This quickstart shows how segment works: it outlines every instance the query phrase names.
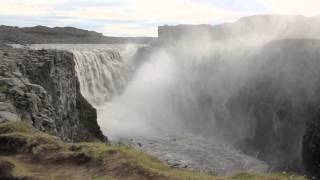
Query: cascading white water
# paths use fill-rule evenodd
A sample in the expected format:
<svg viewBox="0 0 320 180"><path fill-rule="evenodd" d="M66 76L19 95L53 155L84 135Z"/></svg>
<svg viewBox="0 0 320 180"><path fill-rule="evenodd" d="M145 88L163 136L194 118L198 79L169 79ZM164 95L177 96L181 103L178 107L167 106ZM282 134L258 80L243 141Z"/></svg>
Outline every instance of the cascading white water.
<svg viewBox="0 0 320 180"><path fill-rule="evenodd" d="M124 45L88 44L34 44L29 47L36 49L56 49L69 51L73 53L75 60L75 68L79 80L81 92L86 99L93 105L97 107L102 104L111 100L113 97L121 94L128 82L133 62L132 59L138 48L144 45L134 45L132 44Z"/></svg>
<svg viewBox="0 0 320 180"><path fill-rule="evenodd" d="M219 85L219 78L209 78L213 74L211 68L205 68L212 65L202 57L197 57L197 54L190 53L183 57L176 57L165 49L160 50L148 57L132 77L133 56L137 50L137 46L97 45L48 45L44 48L69 50L74 54L77 73L83 95L97 108L98 122L103 132L110 138L118 138L131 139L136 144L143 144L141 148L174 166L210 171L212 170L220 174L231 174L241 171L252 171L263 172L267 170L268 166L255 158L245 155L227 143L213 138L209 139L201 136L203 130L198 129L207 125L196 126L206 121L214 123L214 113L206 106L211 106L206 95L217 94L224 94ZM189 126L195 127L196 131L190 131ZM231 68L218 70L222 71L233 70ZM209 128L215 128L208 124ZM44 44L39 46L43 48Z"/></svg>
<svg viewBox="0 0 320 180"><path fill-rule="evenodd" d="M119 95L122 91L127 83L128 79L127 75L128 73L128 69L125 64L120 55L119 52L110 50L93 50L89 51L85 50L80 51L78 50L72 50L75 58L76 68L81 89L81 91L85 98L92 104L97 105L111 100L114 95Z"/></svg>
<svg viewBox="0 0 320 180"><path fill-rule="evenodd" d="M137 71L134 77L129 83L122 95L116 97L110 102L98 107L99 121L102 129L110 138L121 139L130 139L144 150L175 166L208 171L212 170L220 174L232 174L242 171L250 171L263 172L267 171L268 166L263 162L243 154L225 141L215 137L219 128L215 126L215 112L212 111L214 105L210 100L211 96L217 101L226 98L232 89L232 87L225 84L224 80L229 79L224 72L233 71L233 75L228 74L228 76L236 76L236 69L224 61L224 66L220 66L218 61L209 59L199 56L184 52L185 56L177 57L173 55L182 53L175 50L159 49L152 53L145 61ZM202 136L210 133L210 138Z"/></svg>

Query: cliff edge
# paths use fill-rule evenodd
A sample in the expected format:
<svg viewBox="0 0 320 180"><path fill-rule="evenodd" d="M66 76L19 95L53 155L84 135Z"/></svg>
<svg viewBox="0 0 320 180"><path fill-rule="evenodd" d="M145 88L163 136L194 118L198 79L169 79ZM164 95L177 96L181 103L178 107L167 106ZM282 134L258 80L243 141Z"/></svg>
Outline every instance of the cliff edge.
<svg viewBox="0 0 320 180"><path fill-rule="evenodd" d="M24 121L30 124L37 129L57 136L66 141L85 141L106 140L101 131L97 123L97 116L96 111L81 94L79 84L75 70L75 65L72 54L64 51L46 50L37 50L16 49L5 46L0 46L0 122L11 121Z"/></svg>

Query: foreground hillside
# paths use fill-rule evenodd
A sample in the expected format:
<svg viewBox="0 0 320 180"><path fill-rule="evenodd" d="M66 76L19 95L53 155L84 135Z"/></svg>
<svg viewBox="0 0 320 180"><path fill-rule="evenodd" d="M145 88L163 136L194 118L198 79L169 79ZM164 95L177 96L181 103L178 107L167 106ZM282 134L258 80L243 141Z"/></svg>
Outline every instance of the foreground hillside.
<svg viewBox="0 0 320 180"><path fill-rule="evenodd" d="M26 123L22 122L8 122L0 124L0 179L44 179L75 179L79 180L94 179L100 180L119 179L130 179L134 180L151 179L203 179L222 180L233 179L237 180L246 179L260 179L273 180L292 179L302 180L305 178L284 174L277 174L263 175L243 173L232 177L219 177L212 175L195 172L172 169L155 158L126 146L122 145L109 145L102 143L64 143L57 138L34 129Z"/></svg>

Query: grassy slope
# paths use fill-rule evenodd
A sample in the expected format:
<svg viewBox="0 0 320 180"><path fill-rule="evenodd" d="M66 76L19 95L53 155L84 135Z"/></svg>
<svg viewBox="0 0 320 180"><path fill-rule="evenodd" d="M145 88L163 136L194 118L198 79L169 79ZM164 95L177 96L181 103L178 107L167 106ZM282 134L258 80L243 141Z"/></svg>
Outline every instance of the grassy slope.
<svg viewBox="0 0 320 180"><path fill-rule="evenodd" d="M134 149L123 145L109 145L97 142L95 143L77 143L67 144L54 137L47 134L32 130L31 126L20 122L12 122L0 124L0 180L2 175L9 177L17 177L29 179L75 179L79 180L84 179L106 180L115 179L128 179L132 180L155 179L172 179L217 180L278 180L302 180L305 178L284 174L262 174L242 173L232 177L221 177L197 172L173 169L164 164L157 159L140 151Z"/></svg>

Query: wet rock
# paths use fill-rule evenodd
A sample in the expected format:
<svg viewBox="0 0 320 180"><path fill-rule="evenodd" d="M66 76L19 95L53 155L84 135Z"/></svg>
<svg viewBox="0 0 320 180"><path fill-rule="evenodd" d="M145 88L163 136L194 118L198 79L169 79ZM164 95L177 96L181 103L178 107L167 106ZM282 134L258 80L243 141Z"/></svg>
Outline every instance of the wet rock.
<svg viewBox="0 0 320 180"><path fill-rule="evenodd" d="M214 172L220 175L231 175L245 171L262 173L268 171L268 164L253 157L248 156L237 150L232 146L212 139L208 139L197 135L189 134L178 135L170 134L171 135L159 136L153 136L152 138L146 137L137 137L127 142L137 148L145 151L165 162L171 167L178 168L210 172L214 169ZM138 147L137 142L143 143L143 147ZM125 138L120 140L126 142ZM176 141L172 141L172 139L176 139Z"/></svg>

